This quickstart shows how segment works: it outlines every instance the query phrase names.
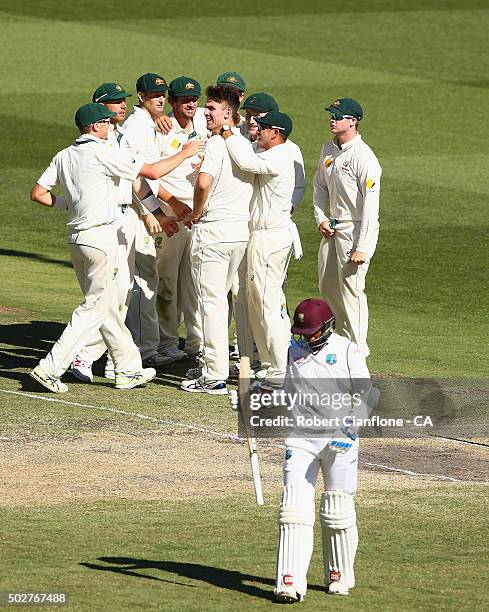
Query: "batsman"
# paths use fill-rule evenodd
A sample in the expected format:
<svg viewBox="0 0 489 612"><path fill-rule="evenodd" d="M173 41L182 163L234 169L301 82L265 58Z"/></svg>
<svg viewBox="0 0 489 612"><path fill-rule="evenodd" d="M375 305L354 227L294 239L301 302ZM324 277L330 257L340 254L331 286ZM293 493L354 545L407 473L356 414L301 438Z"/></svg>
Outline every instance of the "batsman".
<svg viewBox="0 0 489 612"><path fill-rule="evenodd" d="M320 514L326 587L329 594L347 595L355 583L354 564L358 541L355 506L357 483L358 447L358 430L348 424L332 425L321 432L317 429L292 430L285 441L286 451L283 471L284 487L279 513L279 537L277 557L275 600L284 603L295 603L303 600L307 589L307 573L313 549L313 528L315 521L315 484L321 469L323 480L323 492L321 496ZM310 298L300 303L296 308L291 329L293 336L289 350L284 390L289 394L311 396L319 390L330 389L343 392L345 388L356 389L362 397L375 397L377 392L372 386L364 355L357 345L334 331L334 316L330 307L322 300ZM309 400L299 403L294 409L296 416L324 416L335 412L325 407L323 393L320 402ZM362 411L362 401L353 410Z"/></svg>

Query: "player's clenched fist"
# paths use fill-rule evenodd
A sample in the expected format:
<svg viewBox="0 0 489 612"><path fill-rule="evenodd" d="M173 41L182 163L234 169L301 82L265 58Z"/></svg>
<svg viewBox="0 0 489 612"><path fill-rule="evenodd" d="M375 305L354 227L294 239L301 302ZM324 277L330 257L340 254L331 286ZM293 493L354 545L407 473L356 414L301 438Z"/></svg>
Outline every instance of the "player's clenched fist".
<svg viewBox="0 0 489 612"><path fill-rule="evenodd" d="M331 226L329 220L324 220L318 227L319 232L320 232L325 239L328 239L334 235L335 231Z"/></svg>
<svg viewBox="0 0 489 612"><path fill-rule="evenodd" d="M176 218L172 217L165 217L160 220L161 228L167 237L170 237L179 232L179 229Z"/></svg>

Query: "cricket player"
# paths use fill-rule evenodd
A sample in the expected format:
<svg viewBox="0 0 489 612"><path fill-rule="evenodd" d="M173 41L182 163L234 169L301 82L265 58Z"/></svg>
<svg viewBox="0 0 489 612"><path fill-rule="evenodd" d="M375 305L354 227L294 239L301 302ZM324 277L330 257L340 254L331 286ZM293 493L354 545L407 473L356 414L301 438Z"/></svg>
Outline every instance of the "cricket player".
<svg viewBox="0 0 489 612"><path fill-rule="evenodd" d="M240 105L244 99L246 87L246 83L244 79L238 72L232 71L226 71L218 76L216 80L216 84L222 86L227 87L236 92L238 96ZM238 113L237 123L235 127L240 127L243 121L243 117Z"/></svg>
<svg viewBox="0 0 489 612"><path fill-rule="evenodd" d="M251 142L256 142L259 135L259 126L256 119L263 116L268 112L280 110L277 101L271 95L261 92L257 92L247 97L242 106L245 111L245 121L241 129L243 135L247 137ZM291 201L291 214L295 213L294 212L303 200L305 192L305 174L303 157L300 148L288 137L285 143L285 145L294 161L295 175L295 185Z"/></svg>
<svg viewBox="0 0 489 612"><path fill-rule="evenodd" d="M267 369L266 379L262 383L262 388L282 388L285 373L290 336L290 322L286 309L282 308L285 298L282 289L291 253L293 238L290 216L290 205L295 185L295 174L294 159L290 154L290 150L285 144L292 130L292 122L289 116L278 111L271 111L255 119L258 125L258 135L254 149L246 139L233 135L231 130L223 131L222 136L225 140L227 149L233 160L241 170L256 173L251 207L250 236L247 252L247 281L248 313L262 368Z"/></svg>
<svg viewBox="0 0 489 612"><path fill-rule="evenodd" d="M92 338L96 331L100 331L114 361L115 371L115 388L129 389L147 382L156 376L155 368L142 369L140 354L119 312L116 288L118 240L116 223L120 178L133 182L139 176L157 180L187 156L199 151L198 143L189 146L172 160L165 160L149 165L130 153L111 146L108 140L110 119L117 115L98 102L84 105L77 110L74 120L81 134L74 144L58 153L31 191L32 200L49 207L55 206L56 198L50 191L59 182L64 191L63 208L68 210L68 238L73 266L85 300L75 309L70 322L50 352L29 375L54 393L66 392L69 388L59 379L88 339Z"/></svg>
<svg viewBox="0 0 489 612"><path fill-rule="evenodd" d="M203 353L199 362L202 369L199 377L182 381L181 388L186 391L219 394L226 394L226 382L229 372L228 335L227 325L228 307L227 295L245 253L249 235L249 208L253 190L254 175L241 170L230 157L224 141L219 134L230 130L244 140L235 126L238 120L239 99L237 93L226 87L215 85L206 89L207 101L205 108L207 127L214 135L207 141L205 154L196 183L194 193L193 211L187 219L193 222L192 237L192 267L202 323L203 339ZM236 313L238 337L249 336L246 313Z"/></svg>
<svg viewBox="0 0 489 612"><path fill-rule="evenodd" d="M122 178L119 183L119 195L117 211L118 237L119 241L118 270L115 281L121 315L125 319L129 303L132 296L132 285L134 280L135 266L135 243L141 222L151 231L150 218L152 224L159 224L168 237L179 231L174 219L170 217L163 218L158 222L151 213L141 216L143 211L133 200L133 186L131 182ZM108 143L112 146L130 150L130 145L120 124L125 120L127 106L126 99L132 95L117 83L103 83L95 91L92 98L93 103L101 103L109 110L117 114L110 121L108 139ZM98 331L95 336L74 359L71 365L71 372L78 379L84 382L93 382L92 364L104 354L106 347L101 335ZM115 374L113 360L108 354L104 374L106 378L115 379Z"/></svg>
<svg viewBox="0 0 489 612"><path fill-rule="evenodd" d="M162 355L158 352L159 340L159 323L156 308L156 301L159 282L155 243L152 235L160 231L159 227L146 229L143 223L140 222L136 238L135 257L135 281L133 285L133 292L127 315L127 324L140 350L145 365L157 368L173 362L172 358ZM138 78L136 86L139 101L123 125L125 136L132 147L140 151L146 163L152 163L160 159L161 135L155 124L155 119L163 114L168 86L164 78L154 73L147 73ZM142 198L137 198L144 211L143 216L153 213L159 220L161 216L160 203L157 199L160 181L152 183L143 183L136 191L141 191Z"/></svg>
<svg viewBox="0 0 489 612"><path fill-rule="evenodd" d="M334 313L338 332L354 341L367 357L370 353L367 343L368 318L367 298L365 294L365 281L370 261L375 251L379 229L379 206L380 184L382 169L375 155L358 132L358 125L364 114L360 103L350 98L339 98L325 109L331 113L330 129L335 138L323 146L314 180L313 202L315 219L322 238L318 256L319 288L321 295L330 305Z"/></svg>
<svg viewBox="0 0 489 612"><path fill-rule="evenodd" d="M256 92L247 97L243 103L242 107L245 111L245 120L241 126L241 133L253 143L256 143L259 133L257 119L272 111L279 111L279 106L275 98L265 92ZM305 174L303 157L300 148L288 137L284 144L294 161L295 177L295 185L291 200L290 211L291 216L303 200L305 191ZM299 233L295 224L291 223L290 228L293 233L294 255L296 259L300 259L302 255L302 248ZM266 374L266 369L262 367L258 359L258 355L254 352L253 357L252 368L255 374L262 379ZM232 287L233 301L235 301L239 290L239 282L235 282ZM239 375L239 362L232 364L230 372L234 375ZM240 276L246 278L246 259L244 262L245 270L239 269ZM282 290L283 299L282 310L287 311L285 296Z"/></svg>
<svg viewBox="0 0 489 612"><path fill-rule="evenodd" d="M354 393L374 399L376 392L372 387L369 374L362 351L352 341L335 333L333 312L324 301L312 298L300 303L295 310L292 328L294 339L289 350L285 390L292 397L319 397L318 405L308 399L300 400L293 409L297 424L299 415L315 415L328 419L339 413L346 422L338 427L333 425L325 432L319 427L293 429L287 438L284 468L284 488L279 514L279 535L275 595L277 601L287 603L302 601L307 591L307 573L313 548L313 527L315 520L315 485L320 469L322 473L324 490L321 497L320 518L322 532L325 584L329 594L347 595L355 583L354 564L358 541L354 500L357 486L358 446L358 428L351 427L345 415L355 411ZM341 397L343 411L335 405L333 410L327 399Z"/></svg>
<svg viewBox="0 0 489 612"><path fill-rule="evenodd" d="M202 333L197 301L197 296L191 270L190 248L192 233L190 228L180 222L178 234L168 240L163 238L156 241L159 281L157 301L157 309L159 320L159 353L176 361L190 357L195 358L201 348ZM198 108L198 101L201 94L201 86L196 80L184 75L173 80L169 86L168 97L172 110L169 114L172 124L172 128L169 133L162 137L161 158L166 159L178 152L186 142L196 139L206 142L208 131L203 108ZM192 159L188 159L160 180L159 196L164 202L161 207L164 212L170 215L174 215L181 221L192 212L194 187L202 159L197 156ZM182 313L187 332L185 352L179 349L179 325Z"/></svg>

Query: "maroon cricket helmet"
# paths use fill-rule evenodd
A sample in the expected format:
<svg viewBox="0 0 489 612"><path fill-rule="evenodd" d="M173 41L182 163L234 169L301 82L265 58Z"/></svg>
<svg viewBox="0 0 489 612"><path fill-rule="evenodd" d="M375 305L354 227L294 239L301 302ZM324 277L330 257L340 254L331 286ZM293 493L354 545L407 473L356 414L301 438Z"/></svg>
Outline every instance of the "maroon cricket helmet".
<svg viewBox="0 0 489 612"><path fill-rule="evenodd" d="M327 303L320 299L314 298L309 298L299 303L295 310L291 330L293 334L308 336L313 334L324 327L330 321L330 327L334 319L334 315L331 309Z"/></svg>

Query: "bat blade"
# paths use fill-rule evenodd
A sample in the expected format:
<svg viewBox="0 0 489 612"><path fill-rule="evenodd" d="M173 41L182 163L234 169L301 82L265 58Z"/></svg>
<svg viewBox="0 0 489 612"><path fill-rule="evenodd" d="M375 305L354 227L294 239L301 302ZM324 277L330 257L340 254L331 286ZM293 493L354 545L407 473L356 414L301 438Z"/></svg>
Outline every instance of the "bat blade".
<svg viewBox="0 0 489 612"><path fill-rule="evenodd" d="M250 364L249 357L243 356L240 360L239 391L240 405L240 413L242 421L246 434L249 452L253 482L255 491L256 502L259 506L264 504L259 466L258 456L256 446L256 441L252 427L250 422L252 414L250 407Z"/></svg>

